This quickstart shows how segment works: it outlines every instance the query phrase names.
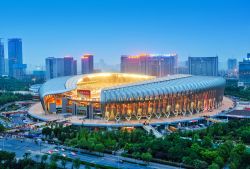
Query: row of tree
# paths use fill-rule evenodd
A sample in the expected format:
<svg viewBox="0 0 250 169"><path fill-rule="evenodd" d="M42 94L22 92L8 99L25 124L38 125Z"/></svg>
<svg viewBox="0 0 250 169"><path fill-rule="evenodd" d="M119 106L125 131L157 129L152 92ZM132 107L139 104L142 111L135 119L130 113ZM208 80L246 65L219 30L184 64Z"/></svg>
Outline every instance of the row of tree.
<svg viewBox="0 0 250 169"><path fill-rule="evenodd" d="M201 131L173 133L162 138L157 139L151 134L146 133L144 130L136 129L131 132L120 130L112 131L98 130L92 131L85 128L79 128L71 126L69 127L62 127L58 126L53 128L44 128L42 132L49 138L57 137L61 142L61 143L70 146L88 150L90 151L107 152L115 151L123 148L126 152L126 155L132 156L133 158L142 159L146 161L157 159L168 161L183 163L196 168L221 168L228 163L232 169L237 168L243 168L250 167L250 155L243 143L249 143L249 129L250 124L248 119L242 121L231 121L227 124L216 124Z"/></svg>
<svg viewBox="0 0 250 169"><path fill-rule="evenodd" d="M226 86L225 89L225 95L228 95L238 97L242 100L249 101L250 101L250 88L248 87L246 88L242 87L238 87L234 85L229 85L231 86Z"/></svg>
<svg viewBox="0 0 250 169"><path fill-rule="evenodd" d="M31 100L32 99L32 95L28 94L16 94L9 92L3 92L1 93L0 91L0 106L1 106L7 103L17 101Z"/></svg>
<svg viewBox="0 0 250 169"><path fill-rule="evenodd" d="M45 154L41 156L42 155L36 154L33 160L31 157L31 153L27 152L24 154L22 159L17 160L16 157L15 153L4 151L0 151L0 169L7 169L5 168L14 169L56 169L60 167L61 168L65 169L68 162L68 159L65 157L59 156L58 154L54 154L49 157L49 156ZM72 162L71 169L78 169L80 168L81 162L79 158L76 159L70 162ZM87 165L85 165L85 167L86 169L90 169L91 167Z"/></svg>

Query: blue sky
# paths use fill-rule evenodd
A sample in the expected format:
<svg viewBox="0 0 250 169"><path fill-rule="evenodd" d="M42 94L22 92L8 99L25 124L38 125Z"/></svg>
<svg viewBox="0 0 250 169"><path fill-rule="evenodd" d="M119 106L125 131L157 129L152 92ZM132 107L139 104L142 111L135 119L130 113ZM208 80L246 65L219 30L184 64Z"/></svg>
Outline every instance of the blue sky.
<svg viewBox="0 0 250 169"><path fill-rule="evenodd" d="M1 18L0 31L0 36L5 40L12 37L19 37L23 39L23 54L24 60L29 66L44 65L44 59L51 56L58 57L62 57L68 55L78 58L85 53L94 53L96 63L102 58L108 63L113 64L120 63L120 54L155 53L166 53L175 52L179 54L180 60L185 60L189 56L219 56L220 61L224 61L230 57L241 59L250 51L250 1L244 0L0 0L0 14Z"/></svg>

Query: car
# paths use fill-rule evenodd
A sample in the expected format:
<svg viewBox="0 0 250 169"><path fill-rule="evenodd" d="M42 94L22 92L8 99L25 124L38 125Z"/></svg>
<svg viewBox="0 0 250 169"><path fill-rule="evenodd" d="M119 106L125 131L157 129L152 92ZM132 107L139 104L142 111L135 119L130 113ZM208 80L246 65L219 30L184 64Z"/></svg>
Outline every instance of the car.
<svg viewBox="0 0 250 169"><path fill-rule="evenodd" d="M65 151L65 149L63 148L61 148L61 151Z"/></svg>
<svg viewBox="0 0 250 169"><path fill-rule="evenodd" d="M77 154L75 152L71 152L71 155L76 156Z"/></svg>
<svg viewBox="0 0 250 169"><path fill-rule="evenodd" d="M58 149L54 149L55 153L56 152L60 151Z"/></svg>
<svg viewBox="0 0 250 169"><path fill-rule="evenodd" d="M67 157L67 155L63 153L62 155L63 157Z"/></svg>
<svg viewBox="0 0 250 169"><path fill-rule="evenodd" d="M53 153L53 150L50 150L46 153L51 154Z"/></svg>

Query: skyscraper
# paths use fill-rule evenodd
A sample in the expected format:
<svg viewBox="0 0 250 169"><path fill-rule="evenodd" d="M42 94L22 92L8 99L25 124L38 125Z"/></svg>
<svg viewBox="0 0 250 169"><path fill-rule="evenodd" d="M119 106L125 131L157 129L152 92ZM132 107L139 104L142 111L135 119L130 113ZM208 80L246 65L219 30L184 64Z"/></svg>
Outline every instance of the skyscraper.
<svg viewBox="0 0 250 169"><path fill-rule="evenodd" d="M228 67L228 70L232 70L237 69L237 59L230 59L232 58L228 59L227 63Z"/></svg>
<svg viewBox="0 0 250 169"><path fill-rule="evenodd" d="M93 55L89 54L85 54L82 58L81 56L81 73L84 74L93 73L94 65L93 67L94 62Z"/></svg>
<svg viewBox="0 0 250 169"><path fill-rule="evenodd" d="M121 72L124 73L133 73L149 75L154 76L164 76L177 73L176 72L178 55L176 54L168 54L162 55L156 54L158 55L152 54L143 54L134 56L122 55L121 58Z"/></svg>
<svg viewBox="0 0 250 169"><path fill-rule="evenodd" d="M4 75L5 71L5 66L4 51L4 45L1 41L1 38L0 41L0 76Z"/></svg>
<svg viewBox="0 0 250 169"><path fill-rule="evenodd" d="M46 58L46 78L47 80L52 79L57 77L66 76L71 76L76 74L77 70L77 64L76 60L73 59L73 57L67 56L68 57L60 58L50 57Z"/></svg>
<svg viewBox="0 0 250 169"><path fill-rule="evenodd" d="M12 77L19 79L22 79L25 74L26 64L23 64L22 49L22 40L17 38L13 38L15 39L9 39L8 42L8 51L9 69L9 76Z"/></svg>
<svg viewBox="0 0 250 169"><path fill-rule="evenodd" d="M228 59L227 64L228 66L227 75L229 78L233 78L237 77L237 71L238 73L237 68L237 59Z"/></svg>
<svg viewBox="0 0 250 169"><path fill-rule="evenodd" d="M249 86L250 84L250 54L247 54L247 58L243 59L243 61L241 62L239 62L239 82L243 83L244 85Z"/></svg>
<svg viewBox="0 0 250 169"><path fill-rule="evenodd" d="M208 76L218 76L218 56L214 57L189 57L188 60L188 64L189 74L195 75Z"/></svg>
<svg viewBox="0 0 250 169"><path fill-rule="evenodd" d="M64 56L64 76L67 76L76 75L77 67L77 61L73 59L74 58L70 56L66 56L65 58Z"/></svg>

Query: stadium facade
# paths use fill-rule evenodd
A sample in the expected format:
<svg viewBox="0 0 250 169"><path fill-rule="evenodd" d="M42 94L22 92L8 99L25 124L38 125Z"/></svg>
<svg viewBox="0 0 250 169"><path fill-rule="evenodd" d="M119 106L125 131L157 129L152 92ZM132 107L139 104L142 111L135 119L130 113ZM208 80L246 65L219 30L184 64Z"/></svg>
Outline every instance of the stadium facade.
<svg viewBox="0 0 250 169"><path fill-rule="evenodd" d="M220 77L210 77L186 75L174 75L157 78L152 76L120 73L95 73L93 74L89 74L56 78L48 81L42 85L39 91L41 101L44 111L49 114L56 113L78 115L87 119L104 119L108 121L129 121L132 119L141 120L139 119L165 118L169 118L181 115L182 116L186 116L205 111L211 111L221 106L224 94L225 80Z"/></svg>

